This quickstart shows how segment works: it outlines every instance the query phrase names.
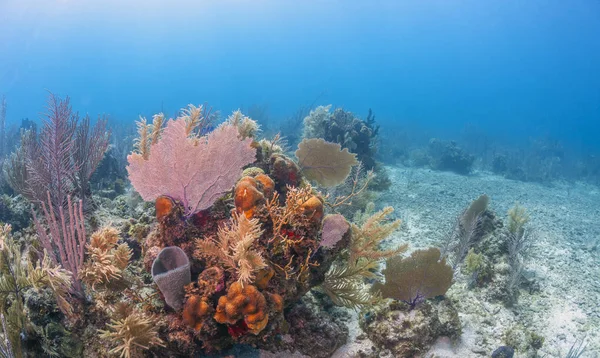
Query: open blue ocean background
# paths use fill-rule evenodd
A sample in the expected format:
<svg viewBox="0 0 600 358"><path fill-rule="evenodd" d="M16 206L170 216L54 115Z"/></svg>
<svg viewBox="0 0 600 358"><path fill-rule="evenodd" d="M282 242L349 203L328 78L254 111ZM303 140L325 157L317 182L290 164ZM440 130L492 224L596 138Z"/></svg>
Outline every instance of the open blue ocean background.
<svg viewBox="0 0 600 358"><path fill-rule="evenodd" d="M255 104L268 105L270 117L283 120L303 105L333 103L364 117L372 107L382 128L395 128L399 125L417 125L440 137L455 138L469 122L506 143L525 142L529 137L545 135L558 139L570 147L585 152L600 152L600 2L591 0L519 0L485 1L476 0L378 1L350 0L312 1L215 1L17 0L1 0L0 5L0 93L4 93L9 104L8 121L18 123L21 118L39 119L49 90L61 96L70 95L75 110L93 115L107 113L113 121L135 121L140 114L147 115L163 110L170 114L189 103L208 103L223 112Z"/></svg>

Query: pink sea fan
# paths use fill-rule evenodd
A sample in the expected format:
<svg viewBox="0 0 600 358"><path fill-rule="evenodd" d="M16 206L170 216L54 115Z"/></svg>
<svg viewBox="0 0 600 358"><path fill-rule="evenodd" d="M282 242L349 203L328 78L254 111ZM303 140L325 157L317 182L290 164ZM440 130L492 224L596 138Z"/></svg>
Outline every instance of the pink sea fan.
<svg viewBox="0 0 600 358"><path fill-rule="evenodd" d="M250 146L252 139L239 140L236 126L226 124L217 128L206 136L199 138L188 138L186 131L186 123L184 119L176 119L168 122L159 141L151 146L149 155L147 160L137 153L133 153L128 156L128 168L129 178L136 191L147 201L155 200L159 195L167 195L182 202L187 216L208 208L224 193L232 188L236 181L241 175L244 166L253 162L255 157L255 150Z"/></svg>
<svg viewBox="0 0 600 358"><path fill-rule="evenodd" d="M322 237L319 245L329 248L333 248L341 240L348 230L350 226L349 224L343 216L339 214L332 214L325 217L323 221Z"/></svg>

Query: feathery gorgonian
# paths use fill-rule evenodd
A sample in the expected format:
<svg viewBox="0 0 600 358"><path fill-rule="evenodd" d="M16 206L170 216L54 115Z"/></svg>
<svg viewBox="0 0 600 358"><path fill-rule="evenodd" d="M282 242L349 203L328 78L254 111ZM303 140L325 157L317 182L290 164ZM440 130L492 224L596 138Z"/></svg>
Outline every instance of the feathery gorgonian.
<svg viewBox="0 0 600 358"><path fill-rule="evenodd" d="M232 125L222 125L206 136L199 138L190 138L187 133L185 119L169 120L157 143L151 145L147 160L139 153L131 153L128 157L128 168L129 178L136 191L147 201L154 200L162 194L182 202L187 216L208 208L224 193L231 189L241 175L244 166L253 162L255 158L255 151L251 146L252 139L238 139L238 129Z"/></svg>

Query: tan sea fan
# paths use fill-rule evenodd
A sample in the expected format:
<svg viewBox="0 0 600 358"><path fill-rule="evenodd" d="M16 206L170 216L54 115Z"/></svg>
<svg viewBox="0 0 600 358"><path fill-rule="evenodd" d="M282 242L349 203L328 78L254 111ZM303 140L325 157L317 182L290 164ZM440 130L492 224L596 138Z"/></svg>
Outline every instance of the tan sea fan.
<svg viewBox="0 0 600 358"><path fill-rule="evenodd" d="M453 271L451 267L447 265L438 248L430 248L426 250L418 250L412 253L410 257L404 258L397 256L390 258L386 262L386 268L383 272L385 276L385 284L377 283L373 286L373 290L380 292L386 298L392 298L405 301L414 305L425 299L445 294L452 284L453 275Z"/></svg>
<svg viewBox="0 0 600 358"><path fill-rule="evenodd" d="M320 138L314 138L310 139L305 139L299 144L295 154L298 159L298 163L306 178L316 181L320 185L327 187L335 186L343 183L350 173L352 166L359 164L355 154L349 152L346 148L342 150L340 144L328 142Z"/></svg>

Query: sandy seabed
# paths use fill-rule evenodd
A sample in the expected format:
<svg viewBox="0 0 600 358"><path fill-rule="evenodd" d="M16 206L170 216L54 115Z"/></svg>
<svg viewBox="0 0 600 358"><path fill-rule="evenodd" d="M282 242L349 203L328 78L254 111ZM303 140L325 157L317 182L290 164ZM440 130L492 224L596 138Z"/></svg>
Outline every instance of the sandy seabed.
<svg viewBox="0 0 600 358"><path fill-rule="evenodd" d="M600 225L600 187L580 183L556 183L546 185L509 180L486 172L477 172L469 176L413 168L387 167L392 183L391 189L381 195L377 205L394 207L396 216L403 221L402 227L391 240L392 244L409 243L412 249L439 245L450 228L457 215L473 200L485 192L491 199L490 208L503 220L509 208L517 202L526 208L530 215L530 224L534 230L533 243L525 269L534 272L540 283L541 291L533 294L523 291L516 306L507 308L498 302L489 302L479 290L467 288L463 280L458 280L446 295L458 302L457 308L463 327L463 334L458 342L452 343L445 339L439 340L424 357L489 357L494 349L504 344L502 338L506 330L517 325L521 325L545 338L543 346L538 352L541 357L565 357L571 346L576 340L585 338L588 347L582 357L600 357ZM353 313L353 319L349 324L350 332L349 343L337 350L333 357L353 357L359 349L369 351L372 343L365 339L357 339L362 333L358 325L357 316ZM524 356L516 352L516 357Z"/></svg>

